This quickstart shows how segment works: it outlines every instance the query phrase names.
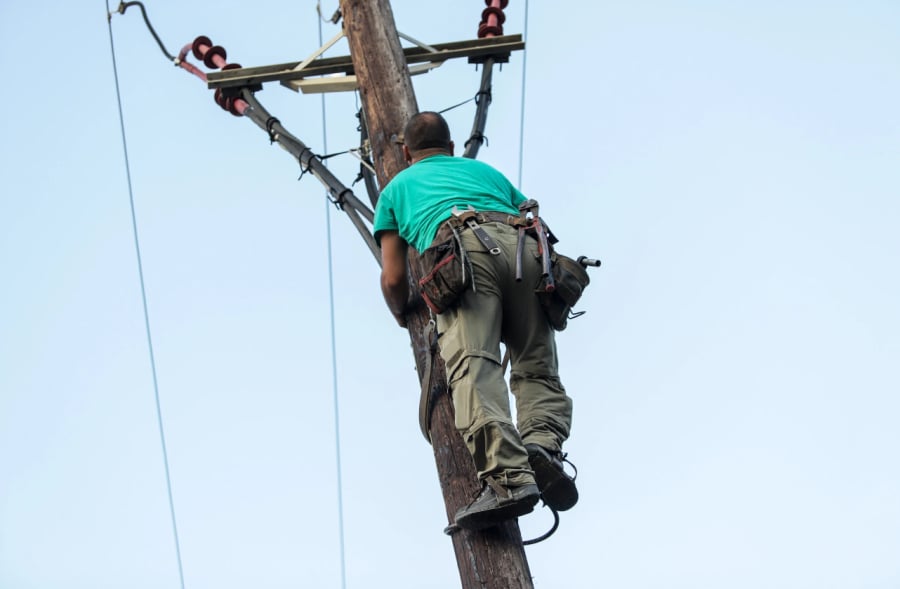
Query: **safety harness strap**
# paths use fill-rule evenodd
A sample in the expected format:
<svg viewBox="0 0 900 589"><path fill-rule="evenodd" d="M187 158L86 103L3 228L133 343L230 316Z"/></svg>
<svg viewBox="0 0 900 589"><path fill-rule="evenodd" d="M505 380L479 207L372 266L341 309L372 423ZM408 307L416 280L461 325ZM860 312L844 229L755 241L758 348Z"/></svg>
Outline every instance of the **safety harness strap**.
<svg viewBox="0 0 900 589"><path fill-rule="evenodd" d="M436 323L434 319L430 319L424 330L424 336L427 343L424 374L421 383L421 388L419 408L419 422L421 431L426 440L431 444L430 428L432 415L434 407L434 396L432 393L432 376L434 361L435 361L434 354L437 348L437 338Z"/></svg>

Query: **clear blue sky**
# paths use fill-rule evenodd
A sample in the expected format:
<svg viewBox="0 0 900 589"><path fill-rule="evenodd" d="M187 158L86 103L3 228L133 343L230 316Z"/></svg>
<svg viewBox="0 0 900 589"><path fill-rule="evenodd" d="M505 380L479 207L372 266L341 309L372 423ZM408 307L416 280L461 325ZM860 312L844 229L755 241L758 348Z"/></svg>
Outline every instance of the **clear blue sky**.
<svg viewBox="0 0 900 589"><path fill-rule="evenodd" d="M496 76L483 159L518 181L520 140L524 146L521 189L538 200L565 253L603 258L582 306L588 313L561 335L562 377L575 403L574 433L566 449L578 467L582 499L551 540L527 549L535 585L542 588L691 589L884 589L900 587L900 375L900 281L896 267L900 245L900 4L894 1L530 2L526 54L518 53ZM380 297L377 265L342 213L328 209L321 186L252 124L220 111L201 82L165 61L134 8L113 20L139 235L186 587L193 588L341 587L332 358L336 349L347 587L449 589L460 586L431 451L417 430L417 380L406 332L397 328ZM0 8L0 65L7 79L0 159L0 584L4 589L171 588L179 587L136 260L104 2L52 2L40 6L6 1ZM300 60L319 47L315 1L149 2L149 17L172 53L202 33L227 48L230 61L250 66ZM483 3L393 1L399 30L435 44L475 37ZM321 98L269 85L258 98L317 153L325 152ZM441 109L474 96L481 73L459 61L415 79L420 109ZM326 97L327 152L356 147L356 98L351 93ZM473 104L447 114L459 143L470 131ZM513 0L507 8L506 33L525 32L525 2ZM355 159L341 155L329 164L348 184L356 177ZM542 511L521 521L525 536L541 534L550 518ZM333 251L334 345L329 294L328 219ZM523 135L520 131L523 62L526 69ZM326 55L347 54L343 42ZM338 30L325 22L326 40Z"/></svg>

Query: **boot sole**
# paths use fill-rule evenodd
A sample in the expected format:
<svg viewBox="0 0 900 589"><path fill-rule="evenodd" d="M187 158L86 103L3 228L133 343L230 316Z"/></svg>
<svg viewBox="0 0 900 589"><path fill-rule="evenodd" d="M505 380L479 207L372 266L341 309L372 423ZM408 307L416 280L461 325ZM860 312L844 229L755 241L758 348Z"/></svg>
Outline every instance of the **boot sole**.
<svg viewBox="0 0 900 589"><path fill-rule="evenodd" d="M532 512L539 498L536 494L531 498L524 498L516 502L507 504L494 509L486 510L465 515L456 519L456 525L467 530L478 530L499 525L509 520L514 519Z"/></svg>
<svg viewBox="0 0 900 589"><path fill-rule="evenodd" d="M555 467L551 460L542 452L536 452L529 455L529 460L545 504L556 511L565 511L571 509L578 501L578 492L573 479Z"/></svg>

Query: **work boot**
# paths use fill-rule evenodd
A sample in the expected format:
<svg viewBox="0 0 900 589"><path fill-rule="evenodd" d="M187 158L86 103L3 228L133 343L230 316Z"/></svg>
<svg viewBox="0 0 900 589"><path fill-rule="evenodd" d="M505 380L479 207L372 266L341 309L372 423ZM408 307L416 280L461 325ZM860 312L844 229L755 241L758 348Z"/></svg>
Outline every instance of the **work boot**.
<svg viewBox="0 0 900 589"><path fill-rule="evenodd" d="M578 493L575 483L575 477L568 475L564 470L563 462L566 456L560 452L551 452L536 444L526 444L530 466L534 472L536 481L545 504L556 511L565 511L574 506L578 500Z"/></svg>
<svg viewBox="0 0 900 589"><path fill-rule="evenodd" d="M483 483L483 487L480 493L469 505L458 510L455 517L455 522L459 527L472 530L476 530L490 527L531 512L539 499L540 495L537 485L532 483L513 487L504 487L492 478L488 478Z"/></svg>

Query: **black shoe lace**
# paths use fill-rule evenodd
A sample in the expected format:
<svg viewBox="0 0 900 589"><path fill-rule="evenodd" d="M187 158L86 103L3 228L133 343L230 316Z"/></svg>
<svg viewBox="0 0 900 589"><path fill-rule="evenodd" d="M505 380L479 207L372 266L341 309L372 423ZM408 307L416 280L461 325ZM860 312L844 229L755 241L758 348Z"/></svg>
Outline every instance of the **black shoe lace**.
<svg viewBox="0 0 900 589"><path fill-rule="evenodd" d="M577 477L578 471L577 467L569 460L567 459L568 453L558 452L556 455L557 459L562 463L566 463L571 467L575 474L571 477L574 482Z"/></svg>

